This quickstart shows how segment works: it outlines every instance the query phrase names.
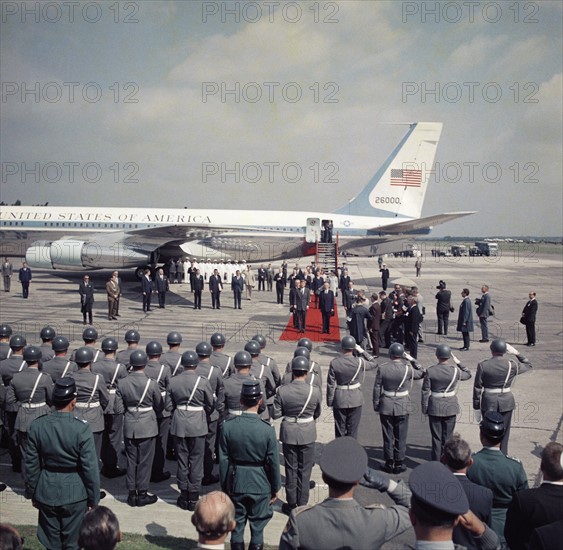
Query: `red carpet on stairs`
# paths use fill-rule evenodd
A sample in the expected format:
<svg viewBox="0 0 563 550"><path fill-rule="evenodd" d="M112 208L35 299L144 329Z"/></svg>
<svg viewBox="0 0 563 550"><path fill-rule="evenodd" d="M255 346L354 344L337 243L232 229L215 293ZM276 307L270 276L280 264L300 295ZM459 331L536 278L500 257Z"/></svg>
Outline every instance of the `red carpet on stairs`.
<svg viewBox="0 0 563 550"><path fill-rule="evenodd" d="M306 322L306 331L303 335L293 328L293 314L290 313L287 325L285 329L280 336L280 340L293 341L297 341L305 336L314 342L340 342L340 333L337 306L335 303L335 315L331 317L330 328L330 334L322 334L322 317L321 312L314 304L312 299L310 308L307 313Z"/></svg>

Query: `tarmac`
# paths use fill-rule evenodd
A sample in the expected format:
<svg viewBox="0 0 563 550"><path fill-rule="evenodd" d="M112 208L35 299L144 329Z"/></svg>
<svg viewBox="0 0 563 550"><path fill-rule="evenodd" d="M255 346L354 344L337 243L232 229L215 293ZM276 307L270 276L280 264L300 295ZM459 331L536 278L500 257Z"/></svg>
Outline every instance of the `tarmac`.
<svg viewBox="0 0 563 550"><path fill-rule="evenodd" d="M425 302L424 343L419 345L418 360L424 366L435 364L435 345L446 342L474 375L478 362L490 356L487 344L479 344L480 332L477 320L469 352L456 352L462 346L461 335L454 330L463 287L469 288L472 301L479 296L481 284L489 284L496 315L488 322L492 336L504 338L530 359L535 369L518 378L514 388L517 407L514 413L509 454L521 460L528 475L530 488L540 483L539 458L542 447L549 441L562 442L563 380L563 302L561 285L563 270L561 254L523 255L508 251L500 257L470 257L452 258L424 256L421 277L415 278L414 259L387 257L385 261L391 272L390 286L395 282L418 286ZM243 310L233 310L230 292L226 289L221 310L212 310L210 297L204 294L202 311L194 311L188 284L172 284L165 308L142 313L140 285L132 273L123 271L124 288L118 321L107 321L105 284L110 272L93 270L90 274L97 291L93 323L102 338L111 335L124 347L123 336L130 327L140 330L143 345L154 338L164 342L169 331L178 329L184 336L182 350L193 349L200 340L208 340L212 332L221 331L227 338L226 353L234 355L256 333L263 333L268 339L267 351L283 369L292 356L295 343L279 339L289 319L288 305L277 305L275 292L253 292L252 301L243 300ZM20 286L15 277L10 293L0 292L0 322L11 324L15 333L23 333L30 343L37 342L40 329L48 324L70 339L73 348L81 344L82 322L77 288L83 273L37 270L33 274L29 300L22 299ZM197 535L190 521L191 514L176 507L175 462L168 462L167 467L173 473L169 481L151 485L150 490L160 497L157 504L142 508L131 508L124 502L127 495L124 478L110 480L101 477L102 487L108 494L102 502L117 514L122 531L160 536L167 535L197 540ZM24 497L21 475L12 473L6 449L0 449L0 480L9 486L0 496L0 522L15 524L37 524L37 512ZM413 411L410 417L407 456L408 471L396 478L407 479L413 467L430 459L430 433L427 420L420 412L420 382L415 382L412 393ZM376 371L367 371L363 387L365 400L359 438L369 454L371 467L377 467L382 461L382 440L379 419L370 402ZM455 427L476 452L480 447L477 427L472 412L472 384L470 380L460 384L458 396L462 409ZM376 258L348 257L346 262L357 289L367 289L367 295L382 289ZM436 335L435 288L440 279L446 280L456 310L451 316L448 337ZM536 290L539 305L537 326L538 342L535 348L524 347L525 330L518 320L530 290ZM317 458L321 455L323 446L335 436L331 409L325 408L317 424ZM338 354L338 344L315 341L313 358L321 364L325 381L330 360ZM286 516L277 511L265 531L265 543L276 547L287 520ZM374 503L393 504L387 495L359 486L355 497L363 504ZM318 485L311 493L309 505L322 501L328 494L316 464L312 476ZM409 530L384 546L389 550L414 541L413 530ZM344 312L339 308L341 337L346 334ZM285 494L282 489L274 509L279 510ZM382 350L379 362L386 361L386 350ZM299 262L302 267L311 260L303 257Z"/></svg>

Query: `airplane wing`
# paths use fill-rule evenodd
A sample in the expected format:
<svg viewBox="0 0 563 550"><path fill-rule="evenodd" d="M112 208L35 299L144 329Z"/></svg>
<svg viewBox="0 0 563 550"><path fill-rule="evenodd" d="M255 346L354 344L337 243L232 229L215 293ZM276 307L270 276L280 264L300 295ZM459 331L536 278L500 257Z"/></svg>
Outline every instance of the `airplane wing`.
<svg viewBox="0 0 563 550"><path fill-rule="evenodd" d="M400 222L370 229L368 233L375 234L385 235L387 234L396 235L408 233L425 229L450 221L454 219L474 214L477 212L475 211L469 211L465 212L461 212L447 213L426 217Z"/></svg>

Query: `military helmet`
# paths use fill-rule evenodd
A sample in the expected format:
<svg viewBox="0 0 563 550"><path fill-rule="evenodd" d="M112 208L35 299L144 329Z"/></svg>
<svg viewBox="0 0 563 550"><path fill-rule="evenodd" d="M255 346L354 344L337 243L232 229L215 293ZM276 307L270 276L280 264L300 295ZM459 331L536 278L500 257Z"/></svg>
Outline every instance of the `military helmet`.
<svg viewBox="0 0 563 550"><path fill-rule="evenodd" d="M1 326L0 324L0 337L10 337L12 334L12 330L11 326L6 324L2 324Z"/></svg>
<svg viewBox="0 0 563 550"><path fill-rule="evenodd" d="M198 343L195 350L198 356L203 357L207 357L211 355L212 351L211 345L207 342L203 341L199 343Z"/></svg>
<svg viewBox="0 0 563 550"><path fill-rule="evenodd" d="M263 349L266 347L267 341L265 337L261 334L258 334L254 336L251 339L259 343L261 349Z"/></svg>
<svg viewBox="0 0 563 550"><path fill-rule="evenodd" d="M138 331L133 329L129 329L125 334L124 339L127 343L138 343L140 340L140 335Z"/></svg>
<svg viewBox="0 0 563 550"><path fill-rule="evenodd" d="M84 346L76 350L74 356L74 360L77 364L81 365L87 364L92 362L94 358L94 352L92 348Z"/></svg>
<svg viewBox="0 0 563 550"><path fill-rule="evenodd" d="M251 340L246 343L244 350L251 354L251 356L255 356L259 355L261 350L260 345L257 341L253 340Z"/></svg>
<svg viewBox="0 0 563 550"><path fill-rule="evenodd" d="M56 332L55 329L49 326L45 326L47 327L42 328L40 332L40 338L44 340L51 340L56 336Z"/></svg>
<svg viewBox="0 0 563 550"><path fill-rule="evenodd" d="M42 353L39 347L31 345L25 348L23 352L23 358L27 363L37 362L41 359Z"/></svg>
<svg viewBox="0 0 563 550"><path fill-rule="evenodd" d="M341 348L345 350L354 350L356 345L356 341L354 337L349 335L348 336L344 336L341 341Z"/></svg>
<svg viewBox="0 0 563 550"><path fill-rule="evenodd" d="M131 354L129 359L129 363L133 368L138 367L142 367L146 366L148 360L147 355L144 351L140 350L134 350Z"/></svg>
<svg viewBox="0 0 563 550"><path fill-rule="evenodd" d="M107 351L111 352L112 351L116 351L118 348L118 344L116 340L110 337L106 338L102 341L101 347L104 352Z"/></svg>
<svg viewBox="0 0 563 550"><path fill-rule="evenodd" d="M394 342L389 348L389 356L392 357L403 357L404 353L404 346L398 342Z"/></svg>
<svg viewBox="0 0 563 550"><path fill-rule="evenodd" d="M435 353L437 358L440 359L447 359L451 358L451 349L448 345L444 344L439 344L436 349Z"/></svg>
<svg viewBox="0 0 563 550"><path fill-rule="evenodd" d="M303 357L307 359L311 358L310 357L310 353L309 350L305 347L303 346L302 346L295 348L293 356L294 358L299 357Z"/></svg>
<svg viewBox="0 0 563 550"><path fill-rule="evenodd" d="M97 340L98 336L98 333L96 329L92 327L87 327L83 332L82 337L84 341L93 341Z"/></svg>
<svg viewBox="0 0 563 550"><path fill-rule="evenodd" d="M10 348L15 349L24 347L27 343L26 338L22 335L16 334L18 335L15 335L11 336L9 343Z"/></svg>
<svg viewBox="0 0 563 550"><path fill-rule="evenodd" d="M197 353L191 350L188 350L183 353L181 357L181 365L185 367L197 367L199 360Z"/></svg>
<svg viewBox="0 0 563 550"><path fill-rule="evenodd" d="M480 430L486 437L494 441L498 441L502 439L505 433L504 417L496 411L486 411L480 424Z"/></svg>
<svg viewBox="0 0 563 550"><path fill-rule="evenodd" d="M54 352L58 352L67 351L69 347L69 342L67 338L63 336L56 336L53 340L52 344L51 345L52 349Z"/></svg>
<svg viewBox="0 0 563 550"><path fill-rule="evenodd" d="M505 341L504 340L499 338L492 341L490 345L490 349L492 353L499 354L505 354L507 350L507 346Z"/></svg>
<svg viewBox="0 0 563 550"><path fill-rule="evenodd" d="M310 365L309 361L306 357L302 356L298 356L294 357L291 363L291 370L294 371L302 371L307 372L309 369Z"/></svg>
<svg viewBox="0 0 563 550"><path fill-rule="evenodd" d="M159 341L150 341L146 346L146 354L149 356L154 356L161 355L163 351L162 346Z"/></svg>
<svg viewBox="0 0 563 550"><path fill-rule="evenodd" d="M180 333L175 331L171 332L167 335L167 344L170 345L178 345L182 343L182 337Z"/></svg>
<svg viewBox="0 0 563 550"><path fill-rule="evenodd" d="M77 396L76 385L74 378L70 377L56 379L52 393L52 401L55 406L61 407L67 404Z"/></svg>
<svg viewBox="0 0 563 550"><path fill-rule="evenodd" d="M240 351L235 354L234 359L234 363L235 367L250 367L252 364L252 359L250 354L246 351Z"/></svg>
<svg viewBox="0 0 563 550"><path fill-rule="evenodd" d="M297 346L300 347L305 347L310 351L308 352L312 352L313 348L313 345L310 339L308 338L302 338L298 341Z"/></svg>
<svg viewBox="0 0 563 550"><path fill-rule="evenodd" d="M217 332L211 335L210 342L213 347L221 347L225 345L226 341L226 339L224 335L218 332Z"/></svg>
<svg viewBox="0 0 563 550"><path fill-rule="evenodd" d="M241 392L241 398L246 400L249 399L259 399L262 395L260 383L258 380L250 380L245 380L242 385Z"/></svg>

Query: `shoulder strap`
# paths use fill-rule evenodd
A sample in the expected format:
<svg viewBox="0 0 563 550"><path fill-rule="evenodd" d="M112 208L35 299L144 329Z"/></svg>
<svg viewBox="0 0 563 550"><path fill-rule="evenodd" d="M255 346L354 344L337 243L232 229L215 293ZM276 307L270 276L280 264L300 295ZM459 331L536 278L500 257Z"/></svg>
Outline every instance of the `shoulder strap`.
<svg viewBox="0 0 563 550"><path fill-rule="evenodd" d="M6 358L10 358L11 354L12 354L12 350L11 347L8 351L7 356Z"/></svg>
<svg viewBox="0 0 563 550"><path fill-rule="evenodd" d="M407 378L409 371L410 364L407 363L405 366L405 372L403 377L399 385L395 391L399 390L399 388L401 388L405 382Z"/></svg>
<svg viewBox="0 0 563 550"><path fill-rule="evenodd" d="M453 370L454 370L452 379L451 380L445 391L446 394L451 388L454 384L456 380L458 373L459 369L456 367L454 367Z"/></svg>
<svg viewBox="0 0 563 550"><path fill-rule="evenodd" d="M231 357L228 357L227 365L222 373L223 376L227 376L226 375L229 370L229 368L231 361Z"/></svg>
<svg viewBox="0 0 563 550"><path fill-rule="evenodd" d="M162 363L161 366L156 382L159 384L164 370L164 366Z"/></svg>
<svg viewBox="0 0 563 550"><path fill-rule="evenodd" d="M195 384L189 397L187 404L189 406L194 396L198 386L201 379L201 376L198 376Z"/></svg>
<svg viewBox="0 0 563 550"><path fill-rule="evenodd" d="M112 379L110 383L110 386L113 386L115 382L118 373L119 367L122 365L119 363L117 363Z"/></svg>
<svg viewBox="0 0 563 550"><path fill-rule="evenodd" d="M302 416L308 405L312 396L313 389L313 385L310 385L309 387L309 391L308 396L303 407L299 413L296 418L300 418Z"/></svg>
<svg viewBox="0 0 563 550"><path fill-rule="evenodd" d="M505 380L503 384L503 389L505 389L507 384L509 380L510 375L512 370L512 361L510 360L508 360L508 369L507 374Z"/></svg>
<svg viewBox="0 0 563 550"><path fill-rule="evenodd" d="M100 377L100 375L96 374L96 377L93 389L92 390L91 394L87 402L89 404L92 400L97 390L98 385Z"/></svg>
<svg viewBox="0 0 563 550"><path fill-rule="evenodd" d="M260 373L258 379L262 379L263 373L264 373L265 365L262 364L261 367Z"/></svg>
<svg viewBox="0 0 563 550"><path fill-rule="evenodd" d="M66 375L71 362L70 363L70 359L66 364L63 372L61 377L64 378Z"/></svg>
<svg viewBox="0 0 563 550"><path fill-rule="evenodd" d="M215 369L214 365L210 365L209 373L208 374L207 379L210 380L211 380L211 377L214 367Z"/></svg>
<svg viewBox="0 0 563 550"><path fill-rule="evenodd" d="M180 365L181 361L181 356L180 356L174 369L172 373L172 376L176 376L175 375Z"/></svg>
<svg viewBox="0 0 563 550"><path fill-rule="evenodd" d="M93 360L92 362L96 362L99 356L100 350L97 350Z"/></svg>
<svg viewBox="0 0 563 550"><path fill-rule="evenodd" d="M35 393L38 386L39 381L43 373L39 372L34 385L32 391L28 400L28 403L32 404L31 403Z"/></svg>
<svg viewBox="0 0 563 550"><path fill-rule="evenodd" d="M269 366L270 364L271 359L269 356L266 363L266 366Z"/></svg>
<svg viewBox="0 0 563 550"><path fill-rule="evenodd" d="M19 367L18 372L21 372L23 368L26 363L26 362L27 361L23 360Z"/></svg>
<svg viewBox="0 0 563 550"><path fill-rule="evenodd" d="M352 384L357 377L361 369L362 371L363 367L363 362L362 358L359 358L359 360L358 367L354 375L350 381L348 383L349 385Z"/></svg>
<svg viewBox="0 0 563 550"><path fill-rule="evenodd" d="M137 405L137 409L138 409L146 396L147 393L150 385L151 379L147 377L147 381L144 390L140 399Z"/></svg>

